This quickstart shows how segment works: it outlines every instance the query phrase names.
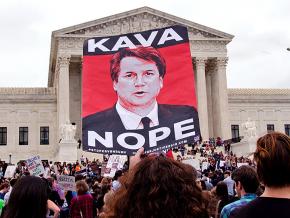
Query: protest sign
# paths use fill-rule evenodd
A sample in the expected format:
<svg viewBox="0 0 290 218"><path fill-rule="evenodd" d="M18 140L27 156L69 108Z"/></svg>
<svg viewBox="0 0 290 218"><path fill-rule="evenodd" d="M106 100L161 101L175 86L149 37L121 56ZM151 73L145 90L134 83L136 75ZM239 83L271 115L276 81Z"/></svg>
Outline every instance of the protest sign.
<svg viewBox="0 0 290 218"><path fill-rule="evenodd" d="M197 170L198 170L202 169L200 167L200 161L197 159L184 159L186 160L182 160L182 163L191 165L193 167Z"/></svg>
<svg viewBox="0 0 290 218"><path fill-rule="evenodd" d="M238 168L245 165L250 165L247 163L237 163L237 166Z"/></svg>
<svg viewBox="0 0 290 218"><path fill-rule="evenodd" d="M205 169L206 171L209 165L209 163L207 162L202 162L202 169L201 167L202 173Z"/></svg>
<svg viewBox="0 0 290 218"><path fill-rule="evenodd" d="M15 171L17 166L13 165L8 165L10 166L7 166L5 173L4 178L13 178Z"/></svg>
<svg viewBox="0 0 290 218"><path fill-rule="evenodd" d="M200 136L192 59L190 52L187 28L183 26L172 26L164 28L120 35L90 38L85 41L83 50L82 99L82 114L83 150L96 153L130 155L134 154L140 147L144 147L146 153L162 151L185 144L193 143L199 140Z"/></svg>
<svg viewBox="0 0 290 218"><path fill-rule="evenodd" d="M116 171L119 170L123 169L124 164L127 160L127 156L121 155L111 155L108 160L106 168L104 172L104 177L114 177Z"/></svg>
<svg viewBox="0 0 290 218"><path fill-rule="evenodd" d="M221 160L219 164L219 167L224 167L225 163L226 162Z"/></svg>
<svg viewBox="0 0 290 218"><path fill-rule="evenodd" d="M57 181L61 189L66 190L64 191L72 190L70 191L75 191L75 178L74 176L62 175L57 175Z"/></svg>
<svg viewBox="0 0 290 218"><path fill-rule="evenodd" d="M42 175L40 174L44 174L44 168L41 160L39 155L32 157L26 160L26 165L30 173L30 175L37 176Z"/></svg>

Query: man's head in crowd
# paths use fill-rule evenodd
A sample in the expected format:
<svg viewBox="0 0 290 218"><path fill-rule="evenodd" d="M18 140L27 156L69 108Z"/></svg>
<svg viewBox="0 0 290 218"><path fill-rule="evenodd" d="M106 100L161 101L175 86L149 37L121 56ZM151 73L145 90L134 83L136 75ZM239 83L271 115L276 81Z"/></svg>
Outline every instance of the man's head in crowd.
<svg viewBox="0 0 290 218"><path fill-rule="evenodd" d="M152 47L139 47L134 49L125 48L121 50L112 57L110 69L111 73L111 77L113 81L113 86L118 96L118 100L123 107L129 110L135 107L142 107L146 108L152 106L155 102L160 90L163 86L163 78L166 72L165 61L158 50Z"/></svg>
<svg viewBox="0 0 290 218"><path fill-rule="evenodd" d="M282 187L290 185L290 140L289 136L285 135L286 134L274 132L267 134L257 140L257 148L254 154L254 159L257 165L257 171L259 178L264 185L270 187Z"/></svg>
<svg viewBox="0 0 290 218"><path fill-rule="evenodd" d="M221 199L226 199L227 201L228 197L228 191L227 184L225 182L221 181L217 183L216 187L215 191L216 189L216 195Z"/></svg>
<svg viewBox="0 0 290 218"><path fill-rule="evenodd" d="M230 176L231 174L231 172L227 170L227 171L224 172L224 177L226 178Z"/></svg>
<svg viewBox="0 0 290 218"><path fill-rule="evenodd" d="M256 193L257 190L259 186L259 182L257 173L256 172L253 167L247 166L242 166L232 172L232 178L235 182L236 190L238 195L240 196L246 193Z"/></svg>

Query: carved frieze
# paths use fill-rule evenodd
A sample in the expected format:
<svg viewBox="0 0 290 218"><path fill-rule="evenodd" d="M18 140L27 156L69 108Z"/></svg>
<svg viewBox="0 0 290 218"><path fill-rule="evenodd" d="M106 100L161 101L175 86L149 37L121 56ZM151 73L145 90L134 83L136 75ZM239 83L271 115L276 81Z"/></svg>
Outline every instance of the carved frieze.
<svg viewBox="0 0 290 218"><path fill-rule="evenodd" d="M121 23L117 21L118 22L116 22L112 25L111 30L112 34L116 35L120 33L121 31Z"/></svg>
<svg viewBox="0 0 290 218"><path fill-rule="evenodd" d="M58 46L60 50L64 50L69 49L73 50L75 49L79 50L80 48L82 51L84 40L87 38L83 37L63 37L61 38L60 38L58 42L59 44L59 46Z"/></svg>
<svg viewBox="0 0 290 218"><path fill-rule="evenodd" d="M190 27L188 27L188 31L189 39L191 40L200 39L215 38L217 39L220 38L220 37L205 31L203 31Z"/></svg>
<svg viewBox="0 0 290 218"><path fill-rule="evenodd" d="M129 32L130 30L130 19L128 18L126 18L122 20L121 33L124 34ZM110 35L111 31L111 29L109 23L108 23L106 27L106 28L103 29L103 31L105 34L106 35Z"/></svg>
<svg viewBox="0 0 290 218"><path fill-rule="evenodd" d="M69 33L62 37L58 38L58 45L59 49L64 50L74 50L81 51L83 46L84 40L87 38L101 36L114 35L130 33L134 32L145 31L151 29L161 28L178 24L177 22L158 16L148 13L142 13L140 14L132 15L119 19L99 24L80 30ZM192 27L188 27L188 32L192 51L201 51L205 52L209 51L213 52L217 51L220 52L226 52L226 47L227 41L217 40L222 37L220 37L205 31L200 30ZM78 35L71 36L75 34ZM214 39L218 41L212 40Z"/></svg>
<svg viewBox="0 0 290 218"><path fill-rule="evenodd" d="M130 30L133 32L137 32L141 30L141 26L139 20L137 16L134 16L131 21L130 24Z"/></svg>
<svg viewBox="0 0 290 218"><path fill-rule="evenodd" d="M199 41L191 40L190 43L191 52L222 52L226 53L227 52L226 43L225 41L218 41L208 40L201 40Z"/></svg>
<svg viewBox="0 0 290 218"><path fill-rule="evenodd" d="M124 34L132 32L146 31L146 30L165 27L178 24L177 22L152 14L144 12L144 13L133 15L116 20L110 21L106 23L102 23L95 26L88 27L84 29L75 31L67 34L75 34L79 35L81 34L87 36L100 36L113 35ZM203 31L190 27L188 27L189 35L190 40L198 39L215 38L220 38L220 37L205 31ZM71 45L67 42L64 46L68 47Z"/></svg>
<svg viewBox="0 0 290 218"><path fill-rule="evenodd" d="M175 22L169 21L163 18L147 13L142 13L136 15L125 17L121 19L116 20L101 24L85 29L85 35L96 36L113 35L130 33L131 32L137 32L152 29L164 27L176 24Z"/></svg>

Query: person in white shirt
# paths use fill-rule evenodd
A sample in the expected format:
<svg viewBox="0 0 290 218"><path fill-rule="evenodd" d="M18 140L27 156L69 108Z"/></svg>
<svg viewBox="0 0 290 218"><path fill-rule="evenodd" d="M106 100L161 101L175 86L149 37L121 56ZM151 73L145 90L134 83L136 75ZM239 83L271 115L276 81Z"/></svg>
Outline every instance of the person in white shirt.
<svg viewBox="0 0 290 218"><path fill-rule="evenodd" d="M231 177L231 175L230 171L225 171L224 173L225 179L222 181L225 182L227 184L228 192L229 196L233 196L232 197L235 195L234 190L234 186L235 182L234 181Z"/></svg>

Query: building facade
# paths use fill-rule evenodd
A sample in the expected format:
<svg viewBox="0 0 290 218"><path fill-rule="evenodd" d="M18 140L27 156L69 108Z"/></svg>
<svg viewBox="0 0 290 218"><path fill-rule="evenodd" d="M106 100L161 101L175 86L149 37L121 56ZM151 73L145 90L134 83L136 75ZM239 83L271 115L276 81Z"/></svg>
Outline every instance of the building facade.
<svg viewBox="0 0 290 218"><path fill-rule="evenodd" d="M75 160L82 154L91 158L97 155L89 154L82 151L78 148L81 137L81 95L82 73L82 51L84 40L91 37L122 34L175 25L182 25L188 27L192 60L195 74L197 98L201 132L203 139L211 137L221 137L225 139L243 135L241 124L249 118L257 122L258 133L262 133L272 129L284 132L290 129L290 90L256 89L227 89L226 69L228 60L227 51L227 45L233 39L232 35L153 9L146 7L137 9L74 26L52 32L48 84L48 88L0 88L0 159L8 161L10 156L13 163L19 160L27 158L38 153L42 159L55 160ZM62 140L64 136L62 130L66 125L75 124L76 129L74 139Z"/></svg>

